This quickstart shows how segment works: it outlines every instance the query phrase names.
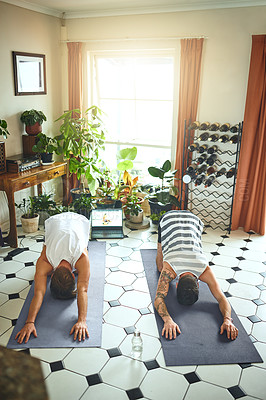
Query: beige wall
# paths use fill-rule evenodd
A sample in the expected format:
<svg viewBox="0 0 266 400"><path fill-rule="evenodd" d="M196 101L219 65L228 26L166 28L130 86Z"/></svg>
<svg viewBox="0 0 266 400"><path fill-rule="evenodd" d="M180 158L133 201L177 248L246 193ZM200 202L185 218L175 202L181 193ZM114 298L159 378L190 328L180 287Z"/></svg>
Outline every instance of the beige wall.
<svg viewBox="0 0 266 400"><path fill-rule="evenodd" d="M38 110L42 110L47 117L47 122L43 122L43 131L52 136L55 134L53 121L61 114L61 56L60 33L60 19L52 17L0 2L0 47L1 51L0 72L0 119L7 119L10 135L5 142L7 156L22 153L22 140L21 136L24 131L24 125L20 121L20 115L25 110L33 108ZM46 54L46 60L47 95L21 96L14 96L14 89L12 55L12 51L19 51ZM5 196L0 192L0 223L6 221L8 217ZM21 196L24 194L19 192Z"/></svg>
<svg viewBox="0 0 266 400"><path fill-rule="evenodd" d="M233 123L243 119L251 45L251 34L257 34L266 33L266 7L241 8L203 11L112 17L75 19L66 21L68 39L73 40L135 38L191 37L206 36L203 56L201 85L199 103L199 119L223 122L227 121ZM124 48L128 46L137 48L145 46L143 41L127 42L123 41L103 42L88 43L84 45L84 49L101 49ZM146 43L151 46L176 47L178 41L171 40Z"/></svg>

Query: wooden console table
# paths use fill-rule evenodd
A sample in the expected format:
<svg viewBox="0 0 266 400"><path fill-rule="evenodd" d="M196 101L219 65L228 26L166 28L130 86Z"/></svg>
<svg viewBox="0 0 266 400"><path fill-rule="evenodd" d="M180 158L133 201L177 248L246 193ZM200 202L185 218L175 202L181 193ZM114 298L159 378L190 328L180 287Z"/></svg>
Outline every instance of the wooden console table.
<svg viewBox="0 0 266 400"><path fill-rule="evenodd" d="M8 172L4 174L0 175L0 190L5 191L8 199L10 226L10 230L8 236L4 237L4 241L8 243L12 247L18 247L17 235L16 218L14 195L15 192L38 184L38 194L42 194L42 183L55 178L62 176L63 182L63 203L67 205L68 191L69 193L68 174L68 167L66 162L56 162L52 164L44 166L36 167L24 172L18 173Z"/></svg>

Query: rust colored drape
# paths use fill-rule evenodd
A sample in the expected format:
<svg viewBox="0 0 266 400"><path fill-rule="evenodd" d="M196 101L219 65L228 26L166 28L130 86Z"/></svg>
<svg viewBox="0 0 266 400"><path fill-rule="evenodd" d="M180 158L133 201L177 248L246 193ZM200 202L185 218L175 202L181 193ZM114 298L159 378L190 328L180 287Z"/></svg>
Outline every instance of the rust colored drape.
<svg viewBox="0 0 266 400"><path fill-rule="evenodd" d="M241 148L237 178L232 218L232 231L242 226L246 232L252 230L261 235L265 235L266 213L266 128L266 35L254 35L252 38L252 45L247 93L244 117Z"/></svg>
<svg viewBox="0 0 266 400"><path fill-rule="evenodd" d="M70 43L67 43L68 51L68 84L69 106L69 110L78 109L82 110L83 91L82 68L82 43L78 42L74 42ZM70 189L78 187L79 183L76 174L72 174L69 178L69 187ZM71 198L69 193L68 203L70 202Z"/></svg>
<svg viewBox="0 0 266 400"><path fill-rule="evenodd" d="M192 121L196 120L198 104L199 86L200 82L201 66L203 43L204 39L182 39L181 42L180 78L179 99L178 124L177 135L175 170L178 169L177 177L181 179L182 169L183 150L184 128L184 121ZM181 181L178 181L179 192L181 189Z"/></svg>

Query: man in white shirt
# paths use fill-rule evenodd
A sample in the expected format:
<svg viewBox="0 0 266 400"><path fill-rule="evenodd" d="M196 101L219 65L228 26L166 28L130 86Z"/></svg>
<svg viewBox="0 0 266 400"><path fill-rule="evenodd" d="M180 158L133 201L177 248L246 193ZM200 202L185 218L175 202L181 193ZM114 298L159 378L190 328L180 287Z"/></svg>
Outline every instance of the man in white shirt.
<svg viewBox="0 0 266 400"><path fill-rule="evenodd" d="M176 285L177 289L177 300L184 305L193 305L198 299L199 293L198 284L198 280L207 283L211 292L218 302L221 313L224 319L220 329L220 335L226 330L228 339L234 340L238 335L238 329L235 327L231 318L231 306L221 290L217 281L212 271L209 266L206 258L202 251L201 240L201 235L203 228L203 223L199 218L190 212L185 210L173 210L166 213L161 217L158 228L158 241L156 263L158 269L161 273L158 284L154 305L158 313L164 321L164 325L162 333L167 338L172 339L176 338L177 333L181 333L180 327L174 322L169 314L164 300L168 293L170 282L178 276L179 279Z"/></svg>
<svg viewBox="0 0 266 400"><path fill-rule="evenodd" d="M52 295L57 298L62 299L74 298L77 294L78 313L78 320L71 329L70 334L74 334L74 340L85 340L86 336L89 337L88 327L86 323L88 299L87 295L90 273L90 266L87 248L89 237L89 223L88 219L81 215L70 212L59 214L54 216L45 221L45 243L41 254L36 264L34 295L29 310L28 316L24 326L17 334L15 339L20 343L27 343L32 333L37 338L35 323L37 315L41 307L46 290L47 284L47 277L51 274L50 288ZM77 287L75 291L75 277L73 273L74 269L78 272Z"/></svg>

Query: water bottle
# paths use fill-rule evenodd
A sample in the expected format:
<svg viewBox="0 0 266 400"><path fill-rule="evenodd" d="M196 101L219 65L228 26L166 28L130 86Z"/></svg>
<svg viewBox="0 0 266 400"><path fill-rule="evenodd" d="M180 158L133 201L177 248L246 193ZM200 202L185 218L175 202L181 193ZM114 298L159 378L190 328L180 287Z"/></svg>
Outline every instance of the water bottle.
<svg viewBox="0 0 266 400"><path fill-rule="evenodd" d="M143 348L143 341L141 337L140 332L137 330L136 330L133 335L132 340L132 349L131 354L132 358L137 359L141 359Z"/></svg>

